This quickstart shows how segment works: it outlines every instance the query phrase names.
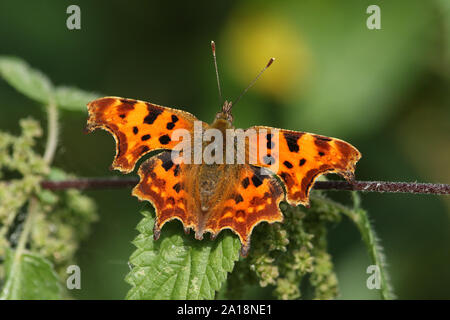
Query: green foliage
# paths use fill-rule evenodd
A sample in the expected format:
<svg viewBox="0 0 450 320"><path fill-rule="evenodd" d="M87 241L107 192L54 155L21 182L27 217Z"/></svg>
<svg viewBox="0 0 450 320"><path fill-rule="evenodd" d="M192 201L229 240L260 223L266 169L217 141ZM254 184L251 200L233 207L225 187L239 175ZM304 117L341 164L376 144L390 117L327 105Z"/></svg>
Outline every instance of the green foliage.
<svg viewBox="0 0 450 320"><path fill-rule="evenodd" d="M88 197L84 195L78 190L69 190L62 192L52 192L48 190L41 190L38 195L40 201L34 219L34 225L31 231L31 240L30 247L32 251L38 252L51 261L54 265L55 269L63 279L66 275L66 270L69 265L75 263L74 256L79 246L79 243L88 236L90 229L90 224L97 220L96 207L94 202ZM64 180L75 177L73 175L69 175L59 169L53 168L48 178L50 180Z"/></svg>
<svg viewBox="0 0 450 320"><path fill-rule="evenodd" d="M96 99L100 97L100 95L95 93L86 92L77 88L73 87L60 86L55 89L55 97L57 105L65 109L75 111L81 111L85 112L87 103Z"/></svg>
<svg viewBox="0 0 450 320"><path fill-rule="evenodd" d="M24 61L16 57L0 56L0 76L19 92L32 99L47 105L55 102L59 108L69 110L86 112L86 104L91 101L100 96L99 94L91 93L86 92L77 88L64 86L55 87L48 78L41 72L32 68Z"/></svg>
<svg viewBox="0 0 450 320"><path fill-rule="evenodd" d="M327 203L316 197L311 197L311 207L307 209L301 206L295 207L282 203L281 207L284 217L283 223L267 224L256 228L252 236L252 247L248 258L239 261L237 268L240 272L233 272L227 290L227 297L236 299L242 297L242 288L243 284L251 285L258 284L263 287L270 285L274 288L273 293L279 299L297 299L301 297L300 285L303 279L308 277L310 285L314 288L314 299L329 299L336 298L338 294L337 285L337 279L334 273L330 256L327 252L326 227L327 223L337 223L340 219L340 210L333 205Z"/></svg>
<svg viewBox="0 0 450 320"><path fill-rule="evenodd" d="M137 228L140 233L133 242L137 249L131 256L130 261L133 267L125 279L132 287L127 296L127 299L213 299L216 291L220 289L227 277L227 273L232 271L235 261L239 258L240 241L229 232L222 232L214 242L208 239L200 241L193 239L192 235L184 235L180 223L169 222L165 227L158 242L153 240L154 213L146 210L141 213L145 216Z"/></svg>
<svg viewBox="0 0 450 320"><path fill-rule="evenodd" d="M95 205L93 201L76 190L53 192L41 189L40 184L42 180L60 180L74 177L50 165L57 145L58 131L57 107L75 110L85 110L85 103L93 96L78 89L62 87L55 89L48 78L40 72L33 69L20 59L12 57L0 57L0 75L18 91L26 96L49 106L46 110L48 114L49 129L44 157L34 150L37 141L42 135L42 129L37 121L30 119L21 119L20 124L22 131L21 136L15 136L5 132L0 132L0 179L0 222L0 299L60 299L66 296L62 286L66 276L66 267L74 262L74 256L80 242L88 235L90 224L97 218Z"/></svg>
<svg viewBox="0 0 450 320"><path fill-rule="evenodd" d="M4 57L0 57L0 74L4 80L5 80L18 91L26 96L44 104L48 104L52 100L53 94L53 86L51 82L44 74L37 70L32 69L26 62L16 57Z"/></svg>
<svg viewBox="0 0 450 320"><path fill-rule="evenodd" d="M35 299L62 299L62 289L57 274L54 272L52 264L46 259L36 254L30 253L22 254L20 257L16 267L12 270L11 266L14 255L14 252L9 252L6 257L5 263L6 269L6 276L7 280L5 283L4 288L0 296L0 299L8 299L13 300L24 299L28 300Z"/></svg>
<svg viewBox="0 0 450 320"><path fill-rule="evenodd" d="M311 207L307 209L301 206L295 207L282 203L281 207L284 217L283 223L265 224L258 226L254 231L252 237L252 246L248 257L240 260L234 265L238 255L240 244L237 237L228 233L222 234L214 241L206 240L200 241L194 240L192 236L183 234L180 223L170 223L165 226L158 241L153 241L154 212L147 210L142 211L144 218L139 224L137 228L140 233L133 242L137 249L130 258L130 263L133 267L125 280L133 286L127 295L127 299L213 299L226 280L225 294L227 298L240 299L246 286L256 284L262 287L271 286L275 297L279 299L297 299L302 297L303 279L307 279L314 299L333 299L338 297L338 282L333 267L330 255L327 251L327 225L338 223L342 214L349 216L357 225L362 235L373 263L380 267L382 291L380 291L382 298L389 299L393 296L381 254L381 249L368 222L367 213L359 207L359 200L355 202L355 209L350 209L325 197L322 192L314 191L311 197ZM227 280L227 273L233 271L230 275ZM355 192L354 199L358 197Z"/></svg>

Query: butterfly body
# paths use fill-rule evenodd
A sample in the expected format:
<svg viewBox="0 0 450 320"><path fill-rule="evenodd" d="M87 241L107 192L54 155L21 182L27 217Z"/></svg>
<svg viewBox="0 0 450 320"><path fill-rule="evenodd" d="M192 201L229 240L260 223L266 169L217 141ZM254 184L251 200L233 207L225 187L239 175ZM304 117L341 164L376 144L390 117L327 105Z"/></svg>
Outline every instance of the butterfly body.
<svg viewBox="0 0 450 320"><path fill-rule="evenodd" d="M242 244L241 255L246 256L250 246L250 236L254 227L261 222L280 222L284 219L278 204L284 199L291 205L308 205L310 189L318 176L325 173L337 173L349 180L353 179L355 165L361 156L358 150L344 141L308 133L258 126L242 131L245 139L239 142L238 136L227 136L227 132L234 129L230 103L226 101L211 125L201 122L193 115L183 111L160 106L142 101L112 97L105 97L88 103L89 116L87 131L101 128L112 133L116 141L116 155L111 168L127 173L131 172L140 158L153 150L163 151L143 162L138 171L140 181L132 193L141 200L149 201L155 207L156 215L154 238L158 240L163 224L176 218L182 222L186 232L193 228L196 239L202 239L205 232L209 232L214 239L222 229L230 229L238 235ZM210 163L196 153L195 147L188 152L196 162L177 162L172 153L179 143L174 134L178 129L185 132L187 138L194 143L199 137L198 128L200 128L201 150L209 150L212 139L205 139L204 133L216 130L223 138L222 145L210 152L214 156L222 152L222 159L227 161ZM252 156L255 152L258 156L251 162ZM234 152L228 159L229 148Z"/></svg>

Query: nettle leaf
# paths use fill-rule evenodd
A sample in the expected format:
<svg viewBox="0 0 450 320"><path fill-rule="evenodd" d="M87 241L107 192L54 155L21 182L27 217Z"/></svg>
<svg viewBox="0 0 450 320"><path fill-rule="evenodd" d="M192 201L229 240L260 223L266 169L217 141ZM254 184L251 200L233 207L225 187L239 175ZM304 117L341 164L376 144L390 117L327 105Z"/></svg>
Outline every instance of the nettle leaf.
<svg viewBox="0 0 450 320"><path fill-rule="evenodd" d="M87 111L86 107L87 103L100 97L101 95L96 93L88 92L82 90L75 87L69 87L61 86L56 89L55 94L56 101L59 107L63 109L74 111L81 111L85 112Z"/></svg>
<svg viewBox="0 0 450 320"><path fill-rule="evenodd" d="M46 259L36 254L30 253L25 253L21 255L13 268L12 267L14 256L14 251L8 250L5 260L6 279L0 295L0 299L18 300L49 299L62 299L62 288L57 275L53 268L52 264Z"/></svg>
<svg viewBox="0 0 450 320"><path fill-rule="evenodd" d="M28 97L43 103L47 104L52 100L53 94L53 87L51 81L41 72L32 68L24 61L16 57L0 56L0 75L12 86L17 90Z"/></svg>
<svg viewBox="0 0 450 320"><path fill-rule="evenodd" d="M200 241L194 239L193 235L185 235L180 223L174 221L170 222L163 227L159 241L153 241L154 213L147 210L141 212L144 216L137 228L140 233L132 243L138 248L131 256L130 261L133 267L125 280L133 286L127 295L126 299L213 299L216 291L220 289L227 277L227 273L232 271L235 263L239 257L240 242L237 236L233 235L229 230L222 231L215 241L207 239Z"/></svg>

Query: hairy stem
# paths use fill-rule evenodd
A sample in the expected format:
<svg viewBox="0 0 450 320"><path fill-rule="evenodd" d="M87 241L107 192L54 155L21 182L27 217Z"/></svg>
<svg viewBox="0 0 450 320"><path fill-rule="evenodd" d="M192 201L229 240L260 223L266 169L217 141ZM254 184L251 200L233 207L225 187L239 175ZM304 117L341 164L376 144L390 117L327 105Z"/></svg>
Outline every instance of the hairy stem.
<svg viewBox="0 0 450 320"><path fill-rule="evenodd" d="M340 211L351 219L357 227L361 235L372 263L377 266L380 284L380 294L383 299L394 299L395 297L388 273L386 269L385 257L383 253L383 249L369 220L367 212L359 207L359 198L356 193L353 193L354 201L354 208L352 209L326 198L320 197L321 201L327 202L337 207Z"/></svg>
<svg viewBox="0 0 450 320"><path fill-rule="evenodd" d="M366 192L411 193L446 195L450 194L450 185L446 184L416 183L418 182L396 182L374 181L355 181L351 182L343 181L319 181L314 184L314 189L323 190L349 190ZM43 189L58 190L73 188L78 189L92 189L117 188L134 186L140 181L136 178L86 178L57 181L42 181L41 185Z"/></svg>
<svg viewBox="0 0 450 320"><path fill-rule="evenodd" d="M48 127L46 146L43 158L49 164L51 163L54 157L57 146L58 140L58 133L59 129L58 122L58 111L56 103L52 99L47 107L47 129Z"/></svg>

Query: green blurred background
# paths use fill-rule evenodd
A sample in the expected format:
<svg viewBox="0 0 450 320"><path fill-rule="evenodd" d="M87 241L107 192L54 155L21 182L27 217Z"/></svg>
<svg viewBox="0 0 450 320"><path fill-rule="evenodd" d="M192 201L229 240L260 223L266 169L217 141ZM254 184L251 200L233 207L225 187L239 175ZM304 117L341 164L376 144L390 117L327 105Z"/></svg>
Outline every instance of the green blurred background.
<svg viewBox="0 0 450 320"><path fill-rule="evenodd" d="M73 85L89 91L144 100L189 111L209 123L219 108L218 98L209 41L216 40L219 66L225 97L233 100L273 55L277 60L234 110L236 127L265 125L317 133L342 138L357 146L363 155L356 172L357 180L413 181L450 183L450 86L450 2L413 0L295 1L195 1L54 1L1 0L0 5L0 54L18 56L49 76L55 84ZM399 298L410 299L450 298L450 233L448 197L399 194L363 194L363 207L368 210L384 246L394 287ZM98 204L100 219L93 227L91 237L82 244L78 257L82 272L82 289L73 293L75 298L122 299L129 287L123 280L128 271L127 261L134 248L131 243L143 204L129 194L131 189L88 191ZM114 156L114 140L106 132L84 135L86 113L61 112L60 146L54 164L83 177L120 175L107 170ZM329 247L335 264L343 299L379 298L378 292L366 288L366 268L370 263L356 228L344 218L342 223L330 229ZM25 98L1 80L0 130L19 133L18 120L29 115L41 120L45 127L45 116L36 103ZM81 30L70 31L66 27L66 9L72 3L81 7ZM366 27L367 7L373 3L381 7L381 30L370 30ZM250 293L247 298L271 298L269 289ZM346 201L350 198L347 193L329 192Z"/></svg>

